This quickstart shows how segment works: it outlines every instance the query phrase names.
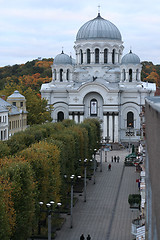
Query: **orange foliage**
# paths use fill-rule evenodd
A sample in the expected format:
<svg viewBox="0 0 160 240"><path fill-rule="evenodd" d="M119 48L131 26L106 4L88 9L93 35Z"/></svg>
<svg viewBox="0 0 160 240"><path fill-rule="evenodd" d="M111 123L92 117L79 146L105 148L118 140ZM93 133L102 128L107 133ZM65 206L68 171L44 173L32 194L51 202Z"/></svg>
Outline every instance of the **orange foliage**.
<svg viewBox="0 0 160 240"><path fill-rule="evenodd" d="M47 77L44 78L40 77L40 73L36 73L30 76L31 75L25 75L21 76L18 78L20 85L23 85L21 86L25 85L27 88L30 87L33 89L35 89L38 87L36 86L41 86L42 83L50 82L51 80L51 78Z"/></svg>
<svg viewBox="0 0 160 240"><path fill-rule="evenodd" d="M160 86L160 76L157 74L159 73L157 73L153 71L154 72L152 72L143 80L147 81L151 81L155 83L156 83L157 86Z"/></svg>
<svg viewBox="0 0 160 240"><path fill-rule="evenodd" d="M50 66L54 63L51 61L39 61L35 63L35 67L36 66L44 68L50 68Z"/></svg>

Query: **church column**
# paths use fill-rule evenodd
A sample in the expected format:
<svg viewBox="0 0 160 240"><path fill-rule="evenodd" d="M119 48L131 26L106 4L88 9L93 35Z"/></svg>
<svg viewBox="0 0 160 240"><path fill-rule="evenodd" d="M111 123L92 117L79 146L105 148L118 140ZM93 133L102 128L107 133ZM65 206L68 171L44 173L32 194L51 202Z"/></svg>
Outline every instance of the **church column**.
<svg viewBox="0 0 160 240"><path fill-rule="evenodd" d="M104 52L101 52L100 50L100 64L103 64L104 62Z"/></svg>
<svg viewBox="0 0 160 240"><path fill-rule="evenodd" d="M95 62L94 56L95 58L95 56L93 51L91 51L91 64L94 64Z"/></svg>
<svg viewBox="0 0 160 240"><path fill-rule="evenodd" d="M107 115L104 115L103 118L103 137L106 137L107 135Z"/></svg>
<svg viewBox="0 0 160 240"><path fill-rule="evenodd" d="M118 52L115 52L115 63L118 63Z"/></svg>
<svg viewBox="0 0 160 240"><path fill-rule="evenodd" d="M110 50L108 53L108 63L111 64L112 62L112 52Z"/></svg>
<svg viewBox="0 0 160 240"><path fill-rule="evenodd" d="M80 115L80 123L83 122L84 118L84 116L82 115Z"/></svg>
<svg viewBox="0 0 160 240"><path fill-rule="evenodd" d="M109 134L110 140L112 143L113 139L113 116L111 115L109 115Z"/></svg>
<svg viewBox="0 0 160 240"><path fill-rule="evenodd" d="M77 124L78 122L78 117L77 112L74 116L74 120Z"/></svg>
<svg viewBox="0 0 160 240"><path fill-rule="evenodd" d="M72 120L73 120L73 116L70 114L69 115L69 119Z"/></svg>
<svg viewBox="0 0 160 240"><path fill-rule="evenodd" d="M114 142L118 142L118 115L115 115L114 122L115 127L114 128Z"/></svg>
<svg viewBox="0 0 160 240"><path fill-rule="evenodd" d="M87 56L86 52L83 52L83 63L86 64L87 62Z"/></svg>

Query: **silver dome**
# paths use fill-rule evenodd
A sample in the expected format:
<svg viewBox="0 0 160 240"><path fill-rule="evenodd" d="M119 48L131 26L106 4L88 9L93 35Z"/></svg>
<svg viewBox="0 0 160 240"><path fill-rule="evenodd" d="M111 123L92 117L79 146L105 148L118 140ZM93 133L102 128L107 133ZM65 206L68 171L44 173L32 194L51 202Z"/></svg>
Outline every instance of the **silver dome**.
<svg viewBox="0 0 160 240"><path fill-rule="evenodd" d="M135 54L131 52L133 51L130 51L130 52L122 57L121 64L140 64L140 58Z"/></svg>
<svg viewBox="0 0 160 240"><path fill-rule="evenodd" d="M106 20L100 16L100 12L97 17L85 23L79 30L76 37L76 40L87 39L97 39L95 38L102 39L100 38L105 39L120 40L122 39L121 34L117 27L112 23L110 21Z"/></svg>
<svg viewBox="0 0 160 240"><path fill-rule="evenodd" d="M69 64L72 65L72 59L69 55L65 54L64 54L63 50L62 53L57 55L54 59L53 63L54 65L58 65L63 64L61 65L65 64Z"/></svg>

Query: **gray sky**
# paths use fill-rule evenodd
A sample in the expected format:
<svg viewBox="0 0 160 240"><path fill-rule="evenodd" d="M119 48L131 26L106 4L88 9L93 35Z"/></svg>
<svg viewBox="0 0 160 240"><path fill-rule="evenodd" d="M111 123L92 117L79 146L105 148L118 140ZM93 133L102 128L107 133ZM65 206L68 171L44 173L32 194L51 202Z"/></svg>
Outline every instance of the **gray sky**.
<svg viewBox="0 0 160 240"><path fill-rule="evenodd" d="M40 57L45 58L54 57L61 52L63 46L65 53L74 56L74 50L73 48L76 35L80 27L86 22L96 17L98 12L98 5L101 5L101 16L115 24L120 31L124 42L124 54L128 53L130 49L140 57L141 61L151 61L155 64L160 64L160 0L116 0L112 1L100 0L80 0L82 1L71 0L0 0L0 66L10 65L23 63Z"/></svg>

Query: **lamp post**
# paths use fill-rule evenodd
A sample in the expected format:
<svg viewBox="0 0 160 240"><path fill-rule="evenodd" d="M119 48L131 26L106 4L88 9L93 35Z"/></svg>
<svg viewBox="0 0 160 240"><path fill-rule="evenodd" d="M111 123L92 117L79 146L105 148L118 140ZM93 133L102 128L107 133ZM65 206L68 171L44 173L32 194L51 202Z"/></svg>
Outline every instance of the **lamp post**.
<svg viewBox="0 0 160 240"><path fill-rule="evenodd" d="M74 175L73 175L70 177L71 181L71 201L70 214L71 218L70 219L70 226L72 229L73 225L73 185Z"/></svg>
<svg viewBox="0 0 160 240"><path fill-rule="evenodd" d="M47 212L48 216L48 240L51 240L51 232L52 234L51 227L51 221L52 215L51 215L53 211L53 206L55 202L54 201L50 201L50 202L46 204L47 210L44 210L40 209L41 212ZM43 202L39 202L40 208L42 207L44 203ZM57 202L57 206L60 207L61 205L60 201L58 204ZM40 232L40 225L39 227L39 234Z"/></svg>
<svg viewBox="0 0 160 240"><path fill-rule="evenodd" d="M73 187L74 183L75 175L71 175L70 177L71 189L71 198L70 213L70 228L74 227L73 226ZM81 178L81 176L77 176L77 178ZM64 175L65 178L67 178L67 175Z"/></svg>
<svg viewBox="0 0 160 240"><path fill-rule="evenodd" d="M130 154L130 150L131 146L130 147L131 143L131 139L130 138L132 133L131 130L131 123L129 123L128 131L129 139L129 152Z"/></svg>
<svg viewBox="0 0 160 240"><path fill-rule="evenodd" d="M96 165L96 161L95 157L96 155L97 149L94 149L94 181L93 181L95 185L96 180L95 182L95 177Z"/></svg>
<svg viewBox="0 0 160 240"><path fill-rule="evenodd" d="M89 162L88 159L84 159L84 202L86 202L86 190L87 176L87 165L88 167L87 163L92 162L92 158ZM79 162L82 162L80 159Z"/></svg>

